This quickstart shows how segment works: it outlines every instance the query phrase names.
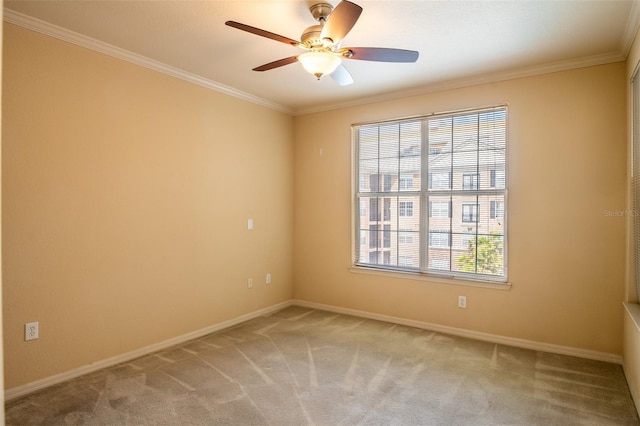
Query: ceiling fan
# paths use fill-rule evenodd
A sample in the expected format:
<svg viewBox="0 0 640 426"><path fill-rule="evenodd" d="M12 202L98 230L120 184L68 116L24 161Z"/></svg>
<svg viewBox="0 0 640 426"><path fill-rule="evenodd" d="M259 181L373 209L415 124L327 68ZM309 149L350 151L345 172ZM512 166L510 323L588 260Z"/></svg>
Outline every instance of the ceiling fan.
<svg viewBox="0 0 640 426"><path fill-rule="evenodd" d="M253 71L266 71L299 61L305 69L319 80L323 75L329 75L341 86L352 84L353 79L350 73L342 64L342 59L350 59L383 62L402 62L406 63L415 62L418 58L419 52L410 50L370 47L341 47L340 43L353 27L357 21L363 9L359 6L347 0L343 0L335 8L329 3L318 3L311 6L310 11L314 19L320 23L312 26L303 31L300 41L234 21L227 21L226 25L254 34L304 49L306 53L281 59L256 67Z"/></svg>

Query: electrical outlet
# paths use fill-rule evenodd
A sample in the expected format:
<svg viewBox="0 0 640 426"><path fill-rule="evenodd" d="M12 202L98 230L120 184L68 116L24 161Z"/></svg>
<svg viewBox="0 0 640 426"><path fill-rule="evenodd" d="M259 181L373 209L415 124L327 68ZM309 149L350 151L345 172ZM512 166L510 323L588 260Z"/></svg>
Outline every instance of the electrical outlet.
<svg viewBox="0 0 640 426"><path fill-rule="evenodd" d="M269 273L266 274L266 278L265 280L266 284L271 284L271 274Z"/></svg>
<svg viewBox="0 0 640 426"><path fill-rule="evenodd" d="M466 309L466 296L458 296L458 306L459 308Z"/></svg>
<svg viewBox="0 0 640 426"><path fill-rule="evenodd" d="M25 341L27 341L34 340L39 338L39 323L37 322L32 322L30 323L26 323L25 326Z"/></svg>
<svg viewBox="0 0 640 426"><path fill-rule="evenodd" d="M250 290L253 286L253 279L251 278L249 278L247 282L247 285Z"/></svg>

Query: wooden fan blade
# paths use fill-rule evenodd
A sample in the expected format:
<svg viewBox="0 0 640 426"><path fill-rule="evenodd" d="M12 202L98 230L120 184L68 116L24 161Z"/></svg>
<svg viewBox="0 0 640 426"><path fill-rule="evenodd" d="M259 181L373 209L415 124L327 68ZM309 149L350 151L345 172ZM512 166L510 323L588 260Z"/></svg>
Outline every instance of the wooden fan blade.
<svg viewBox="0 0 640 426"><path fill-rule="evenodd" d="M360 60L384 62L416 62L419 56L419 52L410 50L386 48L364 47L350 47L341 49L345 58Z"/></svg>
<svg viewBox="0 0 640 426"><path fill-rule="evenodd" d="M344 86L352 84L354 81L351 75L347 69L341 64L335 69L335 71L330 74L330 77L340 86Z"/></svg>
<svg viewBox="0 0 640 426"><path fill-rule="evenodd" d="M339 43L349 32L353 27L361 14L363 9L359 6L346 0L342 0L332 11L323 27L321 34L321 39L330 39L334 45Z"/></svg>
<svg viewBox="0 0 640 426"><path fill-rule="evenodd" d="M228 26L235 28L254 34L271 39L277 41L295 46L299 46L300 42L274 33L234 21L228 21L224 23Z"/></svg>
<svg viewBox="0 0 640 426"><path fill-rule="evenodd" d="M258 67L254 68L253 71L266 71L293 63L297 61L297 56L292 56L290 57L284 58L279 60L268 63Z"/></svg>

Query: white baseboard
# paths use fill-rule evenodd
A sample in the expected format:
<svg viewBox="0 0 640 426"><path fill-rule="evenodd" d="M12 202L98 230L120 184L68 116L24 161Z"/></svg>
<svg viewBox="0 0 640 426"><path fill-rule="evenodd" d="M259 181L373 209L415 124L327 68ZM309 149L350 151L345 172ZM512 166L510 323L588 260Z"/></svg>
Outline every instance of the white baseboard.
<svg viewBox="0 0 640 426"><path fill-rule="evenodd" d="M41 389L105 368L141 357L236 325L261 316L269 314L293 305L361 317L414 327L452 335L534 350L573 356L589 359L622 364L622 356L613 354L570 347L539 342L491 334L385 315L294 299L276 304L256 311L160 342L90 364L6 390L4 395L6 401L23 396Z"/></svg>
<svg viewBox="0 0 640 426"><path fill-rule="evenodd" d="M16 398L59 383L105 368L110 367L125 362L198 338L270 313L283 309L293 304L292 300L289 300L228 320L154 344L150 345L112 357L87 365L64 372L9 389L5 390L4 396L6 401Z"/></svg>
<svg viewBox="0 0 640 426"><path fill-rule="evenodd" d="M442 333L500 344L534 350L578 357L588 359L602 361L619 364L622 364L622 356L614 354L546 343L498 335L453 327L413 320L368 312L299 300L293 300L293 305L351 315L398 324L419 328Z"/></svg>

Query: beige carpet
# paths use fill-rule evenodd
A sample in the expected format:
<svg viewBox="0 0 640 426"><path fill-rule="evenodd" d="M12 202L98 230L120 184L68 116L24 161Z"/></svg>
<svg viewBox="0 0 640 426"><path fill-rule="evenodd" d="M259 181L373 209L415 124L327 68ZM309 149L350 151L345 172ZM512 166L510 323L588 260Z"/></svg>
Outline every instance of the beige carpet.
<svg viewBox="0 0 640 426"><path fill-rule="evenodd" d="M575 425L640 424L621 367L617 365L487 343L388 323L292 306L281 311L164 351L82 377L6 403L6 422L10 425L42 424L149 425L308 425Z"/></svg>

